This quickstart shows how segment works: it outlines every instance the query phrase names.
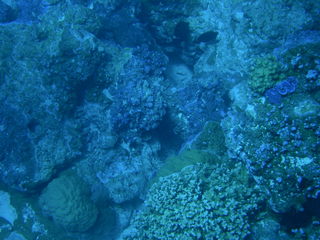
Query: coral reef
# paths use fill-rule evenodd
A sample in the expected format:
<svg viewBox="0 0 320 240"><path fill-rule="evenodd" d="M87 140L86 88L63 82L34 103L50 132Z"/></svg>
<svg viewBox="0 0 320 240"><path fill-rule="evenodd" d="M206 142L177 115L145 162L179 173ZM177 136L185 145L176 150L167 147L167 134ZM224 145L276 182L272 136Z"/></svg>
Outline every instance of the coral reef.
<svg viewBox="0 0 320 240"><path fill-rule="evenodd" d="M309 191L318 185L319 179L314 177L319 173L317 152L319 151L317 137L316 128L308 127L310 123L314 127L319 120L316 115L303 120L289 115L290 108L286 109L279 108L266 104L256 103L254 107L256 111L256 120L250 116L246 116L238 112L230 112L228 117L223 120L223 126L226 133L226 141L229 152L235 158L240 158L247 166L252 175L256 176L257 183L266 187L271 195L272 207L276 212L285 212L293 205L297 204L308 196ZM306 180L308 184L304 185Z"/></svg>
<svg viewBox="0 0 320 240"><path fill-rule="evenodd" d="M17 211L15 221L0 216L0 238L49 240L74 239L261 239L319 239L320 169L319 165L320 137L320 36L320 1L264 0L226 0L222 1L198 0L157 1L153 0L0 0L0 167L0 190L11 195L10 204Z"/></svg>
<svg viewBox="0 0 320 240"><path fill-rule="evenodd" d="M0 164L1 172L0 176L3 182L20 191L33 191L39 185L49 180L55 172L58 167L70 161L80 155L79 150L82 144L80 140L76 138L77 128L70 123L59 130L56 129L51 131L47 129L43 129L36 120L29 119L16 108L11 107L10 104L3 103L0 109L0 118L1 130L0 145L5 150L0 153L1 160Z"/></svg>
<svg viewBox="0 0 320 240"><path fill-rule="evenodd" d="M314 91L318 91L315 84L311 87L306 76L296 71L295 77L291 76L275 84L273 88L267 90L266 94L269 101L265 102L259 99L250 100L251 111L244 114L235 108L233 111L229 112L229 116L222 121L226 137L226 142L230 155L237 159L240 157L256 180L258 184L265 186L270 195L269 204L272 209L276 212L286 212L293 206L297 208L318 190L319 182L319 178L317 176L319 172L318 161L319 143L317 129L319 118L318 114L319 104L313 97ZM272 95L268 90L276 91L276 95ZM303 69L304 74L309 70ZM289 74L293 72L288 68ZM279 105L269 105L276 103Z"/></svg>

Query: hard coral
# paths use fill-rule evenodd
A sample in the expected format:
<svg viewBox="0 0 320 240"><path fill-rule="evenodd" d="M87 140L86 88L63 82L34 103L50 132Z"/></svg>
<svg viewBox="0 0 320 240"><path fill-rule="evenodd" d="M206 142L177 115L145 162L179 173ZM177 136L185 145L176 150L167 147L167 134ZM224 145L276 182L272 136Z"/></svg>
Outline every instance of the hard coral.
<svg viewBox="0 0 320 240"><path fill-rule="evenodd" d="M173 239L183 240L188 239L244 239L250 232L250 223L249 219L258 208L258 204L262 197L257 189L252 188L248 183L248 177L242 167L238 164L232 169L226 170L230 168L224 164L220 165L209 166L201 165L191 166L185 168L180 172L163 178L157 183L152 186L146 201L146 206L138 215L134 221L133 225L135 229L130 236L123 237L127 240L138 239L166 240Z"/></svg>
<svg viewBox="0 0 320 240"><path fill-rule="evenodd" d="M250 76L250 78L248 83L250 88L254 91L258 93L262 93L267 89L273 87L277 81L282 80L284 76L282 74L280 65L275 57L271 55L267 55L266 57L256 59L254 66L251 71Z"/></svg>
<svg viewBox="0 0 320 240"><path fill-rule="evenodd" d="M277 83L273 88L269 89L265 92L265 96L266 96L268 101L273 104L280 104L282 99L282 96L288 95L289 94L295 92L298 82L297 78L291 76L284 80Z"/></svg>
<svg viewBox="0 0 320 240"><path fill-rule="evenodd" d="M39 200L41 207L45 214L51 216L55 222L63 227L68 231L75 232L82 232L86 231L91 227L92 227L96 220L97 219L98 211L94 204L86 194L85 190L84 185L80 179L74 176L70 175L71 176L61 176L49 183L42 193Z"/></svg>

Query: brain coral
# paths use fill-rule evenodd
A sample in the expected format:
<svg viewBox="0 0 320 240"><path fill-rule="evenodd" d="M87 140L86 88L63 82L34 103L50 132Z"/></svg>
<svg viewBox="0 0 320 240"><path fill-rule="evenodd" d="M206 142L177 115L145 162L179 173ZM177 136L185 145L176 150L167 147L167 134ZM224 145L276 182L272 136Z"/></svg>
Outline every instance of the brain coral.
<svg viewBox="0 0 320 240"><path fill-rule="evenodd" d="M68 231L75 232L83 232L89 229L95 222L97 218L98 212L96 207L87 195L85 190L85 186L80 179L74 176L70 175L64 175L55 179L51 182L47 186L42 193L39 200L40 205L42 209L45 214L52 217L55 222L63 227Z"/></svg>

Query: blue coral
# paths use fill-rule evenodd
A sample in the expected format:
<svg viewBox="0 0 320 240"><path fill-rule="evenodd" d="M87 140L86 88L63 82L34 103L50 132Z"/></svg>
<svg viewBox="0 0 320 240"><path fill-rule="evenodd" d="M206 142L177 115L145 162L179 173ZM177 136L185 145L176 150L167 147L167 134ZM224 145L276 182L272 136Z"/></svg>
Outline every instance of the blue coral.
<svg viewBox="0 0 320 240"><path fill-rule="evenodd" d="M269 103L274 104L281 104L282 100L282 96L281 95L275 88L270 88L272 89L268 89L265 93L265 96L267 99Z"/></svg>
<svg viewBox="0 0 320 240"><path fill-rule="evenodd" d="M291 93L295 92L297 84L298 83L297 78L293 77L288 77L288 78L276 84L274 88L278 91L278 93L282 95L283 96L287 95Z"/></svg>
<svg viewBox="0 0 320 240"><path fill-rule="evenodd" d="M294 92L295 92L298 82L297 78L292 76L291 76L286 79L277 83L274 87L269 89L265 92L265 96L266 96L268 101L273 104L281 104L282 100L282 96L285 96Z"/></svg>

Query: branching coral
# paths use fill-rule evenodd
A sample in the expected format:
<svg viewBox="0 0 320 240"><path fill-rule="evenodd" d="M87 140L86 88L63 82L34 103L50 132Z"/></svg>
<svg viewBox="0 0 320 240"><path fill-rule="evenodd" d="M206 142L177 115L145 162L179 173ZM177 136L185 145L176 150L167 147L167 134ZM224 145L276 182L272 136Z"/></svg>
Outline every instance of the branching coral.
<svg viewBox="0 0 320 240"><path fill-rule="evenodd" d="M182 171L160 179L160 181L152 186L146 201L145 207L136 217L133 223L134 230L131 229L131 235L123 238L127 240L140 239L160 239L164 240L175 239L183 240L190 239L242 239L250 233L250 223L249 218L258 209L258 205L262 198L258 190L250 186L248 180L248 176L240 164L235 164L233 170L225 164L209 166L205 164L200 164L184 168Z"/></svg>

